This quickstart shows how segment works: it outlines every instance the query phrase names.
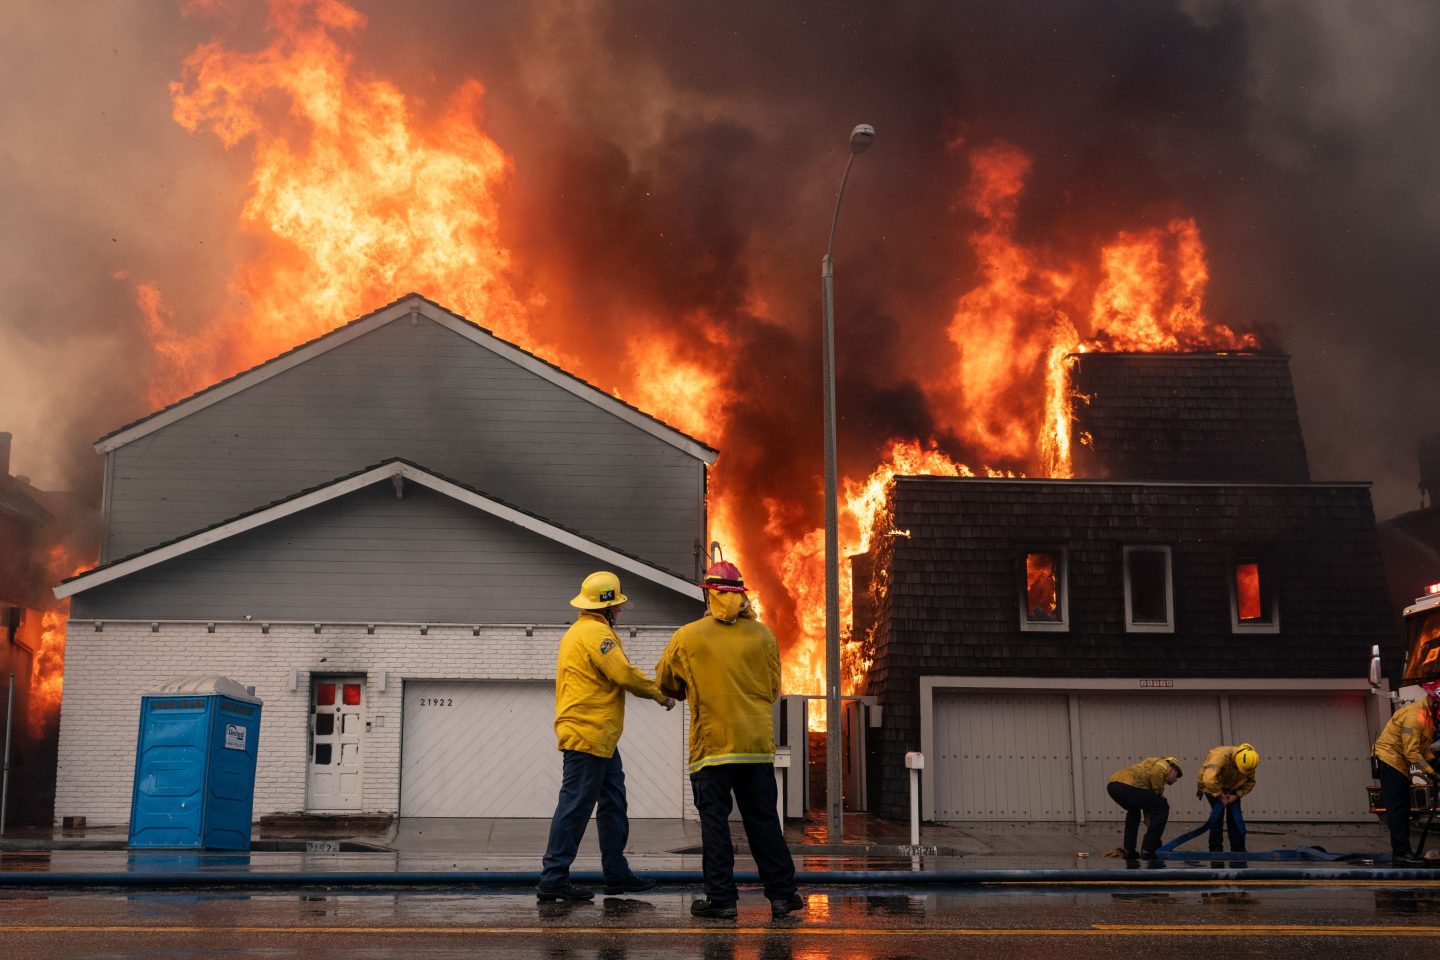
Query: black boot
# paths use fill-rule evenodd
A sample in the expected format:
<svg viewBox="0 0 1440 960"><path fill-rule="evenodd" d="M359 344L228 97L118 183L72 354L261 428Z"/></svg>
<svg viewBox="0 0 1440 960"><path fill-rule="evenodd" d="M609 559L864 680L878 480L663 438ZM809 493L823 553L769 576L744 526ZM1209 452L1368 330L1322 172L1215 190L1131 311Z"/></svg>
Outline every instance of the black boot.
<svg viewBox="0 0 1440 960"><path fill-rule="evenodd" d="M735 903L726 903L714 901L709 898L692 901L690 911L693 916L709 918L734 920L737 916L737 908Z"/></svg>

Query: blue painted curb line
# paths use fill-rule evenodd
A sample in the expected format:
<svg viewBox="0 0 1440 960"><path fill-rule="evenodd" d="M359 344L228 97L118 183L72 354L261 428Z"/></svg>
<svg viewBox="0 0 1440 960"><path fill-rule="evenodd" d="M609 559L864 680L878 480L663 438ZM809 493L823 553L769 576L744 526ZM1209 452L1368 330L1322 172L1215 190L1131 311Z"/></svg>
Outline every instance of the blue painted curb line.
<svg viewBox="0 0 1440 960"><path fill-rule="evenodd" d="M1440 880L1440 869L1235 869L1151 869L1059 870L877 871L798 871L796 880L805 885L961 886L994 884L1029 885L1060 883L1109 885L1158 884L1177 886L1241 881L1361 883L1382 880ZM73 887L173 887L515 887L533 889L539 877L535 872L464 871L210 871L80 872L0 871L0 888ZM699 871L646 871L638 874L659 884L697 886L703 881ZM574 880L603 890L603 878L598 874L575 873ZM754 871L736 873L738 883L758 884L758 875Z"/></svg>

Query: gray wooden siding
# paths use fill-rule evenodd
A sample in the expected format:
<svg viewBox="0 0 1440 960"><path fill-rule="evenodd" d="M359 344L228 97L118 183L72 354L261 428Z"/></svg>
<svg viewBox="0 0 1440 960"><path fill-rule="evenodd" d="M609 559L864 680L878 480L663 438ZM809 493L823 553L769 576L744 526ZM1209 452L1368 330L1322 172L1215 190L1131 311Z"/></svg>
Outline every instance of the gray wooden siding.
<svg viewBox="0 0 1440 960"><path fill-rule="evenodd" d="M389 481L383 482L75 596L72 616L78 619L241 619L248 615L256 620L449 622L468 623L563 623L576 613L567 603L587 574L603 567L599 560L415 484L405 484L405 499L397 499ZM634 574L618 571L630 600L621 623L680 624L700 616L702 605Z"/></svg>
<svg viewBox="0 0 1440 960"><path fill-rule="evenodd" d="M105 559L123 557L391 457L405 457L436 472L685 576L695 573L695 541L703 535L704 463L423 317L415 325L403 318L113 451Z"/></svg>

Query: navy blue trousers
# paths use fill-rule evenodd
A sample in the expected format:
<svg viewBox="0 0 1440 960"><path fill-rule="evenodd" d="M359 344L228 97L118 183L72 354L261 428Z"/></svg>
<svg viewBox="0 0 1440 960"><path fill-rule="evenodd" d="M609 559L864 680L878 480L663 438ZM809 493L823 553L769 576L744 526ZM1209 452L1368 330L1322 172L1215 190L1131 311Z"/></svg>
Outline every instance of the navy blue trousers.
<svg viewBox="0 0 1440 960"><path fill-rule="evenodd" d="M1169 803L1164 797L1148 790L1117 782L1108 782L1107 787L1108 796L1126 811L1123 841L1123 849L1128 857L1136 852L1136 840L1143 813L1149 817L1149 824L1139 851L1143 855L1149 857L1158 851L1169 816Z"/></svg>
<svg viewBox="0 0 1440 960"><path fill-rule="evenodd" d="M797 891L793 859L786 843L777 811L777 793L773 763L730 763L705 767L691 774L693 796L701 820L703 885L707 898L713 902L731 904L738 901L738 892L734 877L734 849L731 837L729 819L733 800L738 806L751 854L755 860L766 897L772 900L793 897Z"/></svg>
<svg viewBox="0 0 1440 960"><path fill-rule="evenodd" d="M1396 857L1411 857L1413 853L1410 842L1411 778L1407 773L1402 773L1387 763L1380 761L1378 767L1382 798L1386 811L1386 819L1391 839L1392 855Z"/></svg>
<svg viewBox="0 0 1440 960"><path fill-rule="evenodd" d="M564 885L593 810L595 812L604 878L608 881L618 881L633 875L623 851L628 841L628 820L623 768L618 748L612 757L606 758L578 751L563 750L563 773L558 802L552 819L547 848L542 863L540 887Z"/></svg>

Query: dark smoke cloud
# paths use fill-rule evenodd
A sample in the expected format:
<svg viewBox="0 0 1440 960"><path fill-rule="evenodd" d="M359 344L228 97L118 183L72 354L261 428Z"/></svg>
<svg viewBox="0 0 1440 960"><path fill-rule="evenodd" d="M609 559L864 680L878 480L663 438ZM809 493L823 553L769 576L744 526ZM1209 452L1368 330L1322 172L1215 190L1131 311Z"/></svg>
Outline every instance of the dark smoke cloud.
<svg viewBox="0 0 1440 960"><path fill-rule="evenodd" d="M1022 241L1079 252L1179 213L1197 217L1211 256L1210 314L1238 329L1264 328L1291 354L1315 476L1373 480L1381 516L1414 506L1414 439L1440 422L1427 346L1434 319L1440 137L1430 120L1440 67L1440 15L1430 3L1317 4L1302 0L1239 3L805 3L356 3L370 17L356 60L404 89L419 112L438 111L465 75L487 85L485 128L515 160L504 229L527 284L545 293L588 377L619 360L598 329L626 338L677 331L691 357L711 350L697 323L723 326L748 369L730 421L768 437L764 449L724 453L754 493L783 476L801 493L818 471L818 271L850 124L867 119L881 130L876 148L855 165L837 252L843 466L863 474L890 434L928 435L933 423L917 387L954 354L943 326L976 277L965 237L977 224L958 201L968 176L964 148L1006 140L1035 160L1017 228ZM237 227L249 159L171 122L168 88L187 52L222 28L243 48L262 44L253 15L191 19L160 3L88 3L83 17L61 8L9 2L0 50L0 224L10 248L0 262L0 344L21 362L0 377L0 427L16 431L16 465L47 485L96 487L98 462L87 442L144 410L149 357L131 283L157 281L183 327L198 328L229 305L228 278L252 239Z"/></svg>

